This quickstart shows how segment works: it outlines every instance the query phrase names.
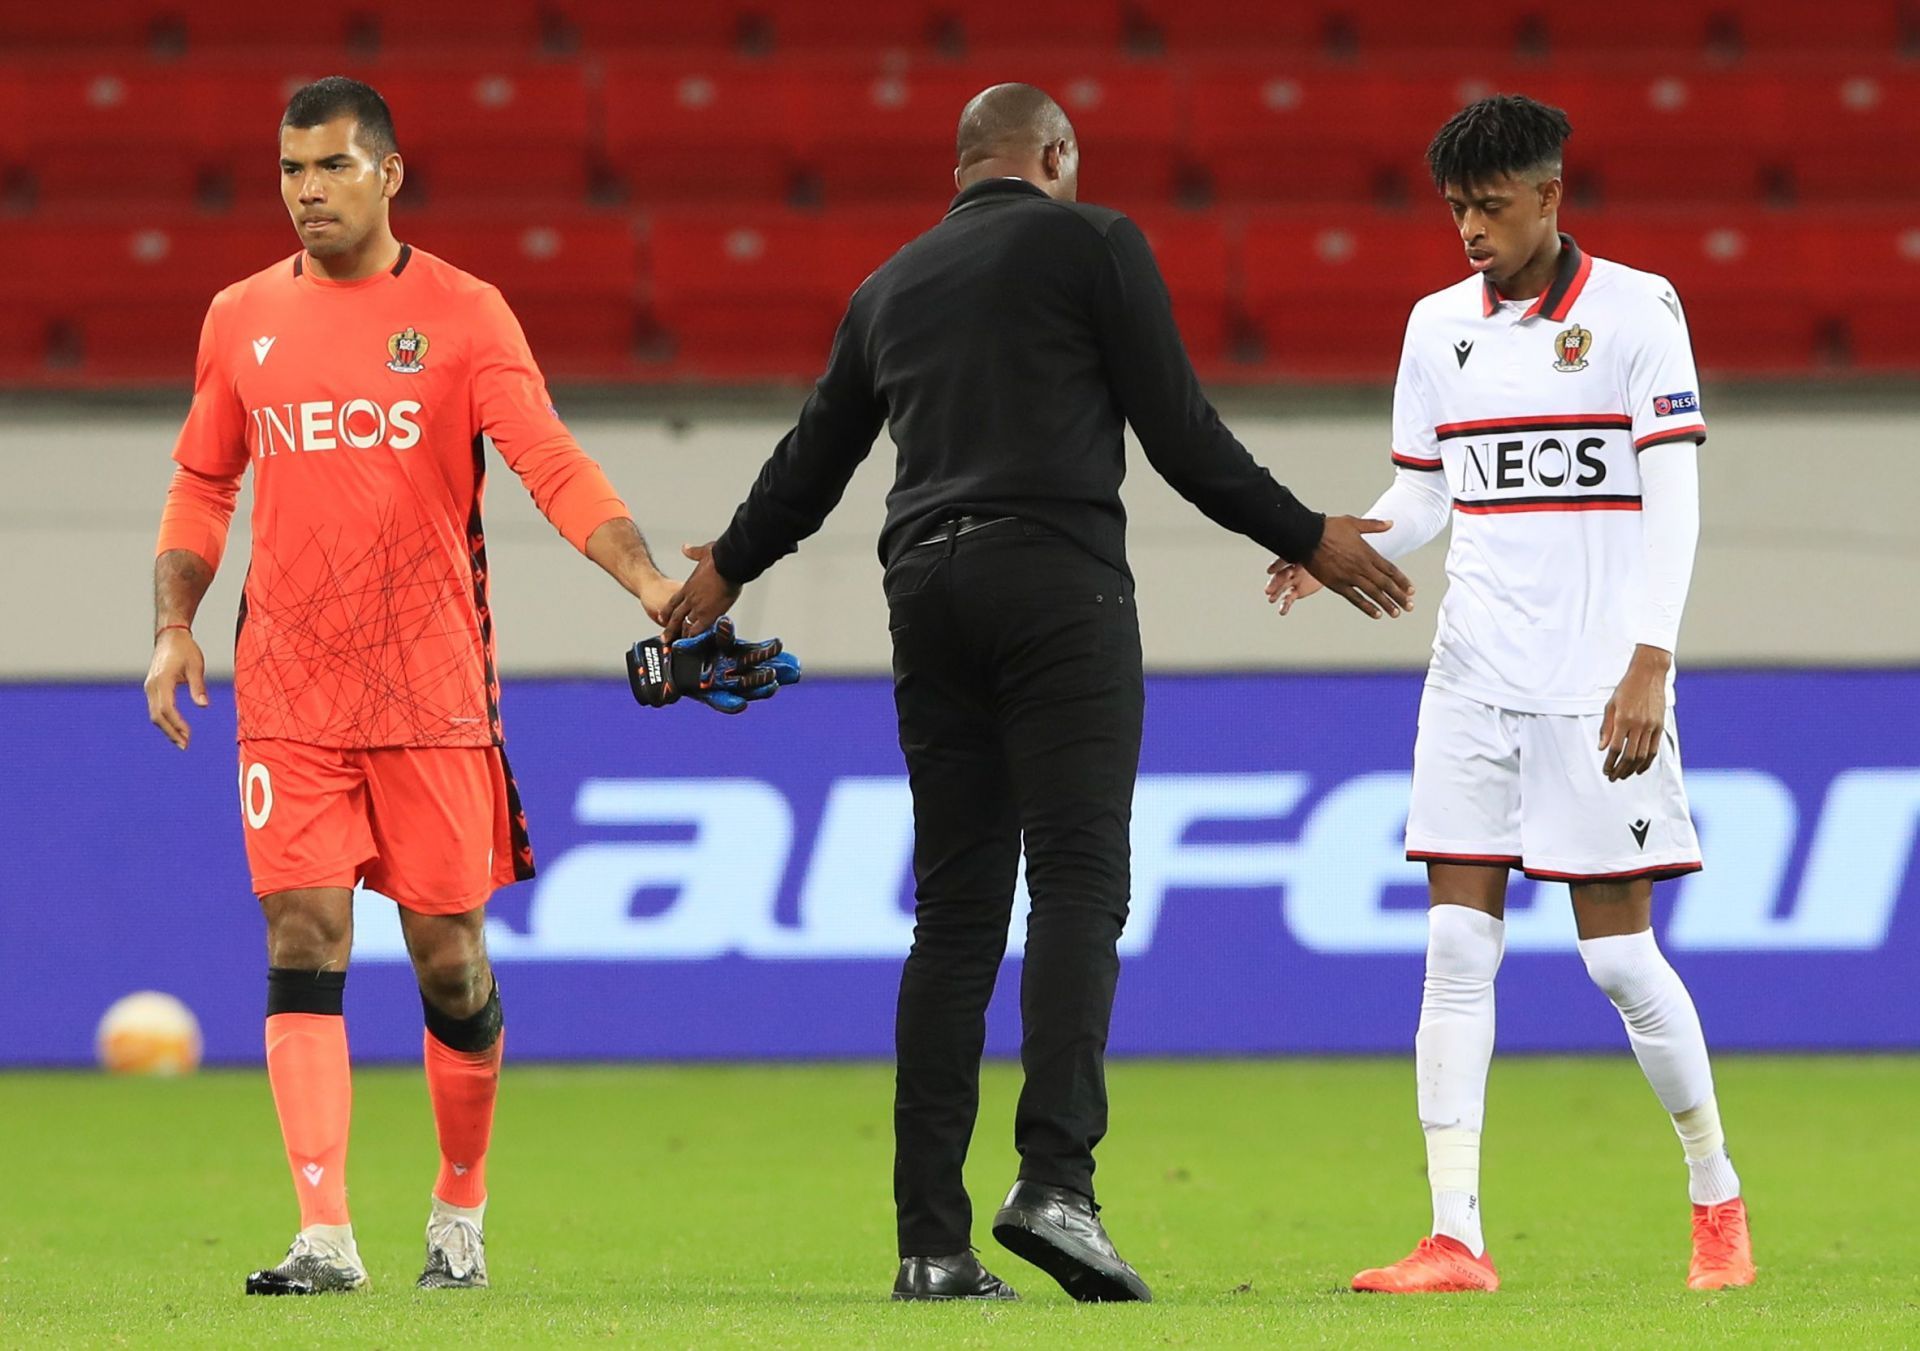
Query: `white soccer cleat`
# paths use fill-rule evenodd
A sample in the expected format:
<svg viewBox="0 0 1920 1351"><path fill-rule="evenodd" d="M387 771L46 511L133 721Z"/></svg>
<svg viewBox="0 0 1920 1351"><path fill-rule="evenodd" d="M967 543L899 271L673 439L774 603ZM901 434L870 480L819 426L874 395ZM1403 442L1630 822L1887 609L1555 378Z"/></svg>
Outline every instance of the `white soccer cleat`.
<svg viewBox="0 0 1920 1351"><path fill-rule="evenodd" d="M351 1292L366 1288L370 1283L349 1226L318 1226L298 1232L285 1258L278 1266L250 1273L245 1288L247 1295L307 1295Z"/></svg>
<svg viewBox="0 0 1920 1351"><path fill-rule="evenodd" d="M421 1289L487 1288L489 1284L485 1260L484 1240L481 1219L484 1207L470 1210L445 1204L435 1197L426 1230L427 1256L425 1267L416 1284Z"/></svg>

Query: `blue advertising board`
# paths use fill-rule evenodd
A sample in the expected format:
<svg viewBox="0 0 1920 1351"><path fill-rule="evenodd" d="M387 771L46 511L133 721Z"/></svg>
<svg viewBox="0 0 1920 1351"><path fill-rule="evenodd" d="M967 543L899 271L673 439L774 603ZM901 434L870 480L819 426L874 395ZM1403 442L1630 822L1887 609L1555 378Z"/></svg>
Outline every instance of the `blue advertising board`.
<svg viewBox="0 0 1920 1351"><path fill-rule="evenodd" d="M735 719L692 706L640 710L619 681L525 681L508 684L503 715L539 858L539 876L494 898L489 933L517 1059L866 1057L890 1054L894 987L911 932L911 815L885 680L812 680ZM1134 895L1111 1045L1120 1054L1400 1053L1411 1048L1424 954L1422 871L1399 848L1420 679L1416 674L1154 677L1134 816ZM1680 724L1707 870L1659 889L1656 927L1719 1048L1920 1047L1920 672L1696 672L1682 678ZM264 930L244 870L230 691L217 688L184 755L147 726L139 687L0 685L10 862L0 883L0 1065L85 1063L98 1015L120 994L151 987L179 995L200 1015L211 1061L258 1061L264 996ZM1624 1046L1617 1016L1578 962L1564 887L1515 880L1500 989L1503 1049L1576 1051ZM389 902L361 895L347 1013L357 1060L417 1058L420 1011ZM991 1022L990 1051L1015 1052L1020 912Z"/></svg>

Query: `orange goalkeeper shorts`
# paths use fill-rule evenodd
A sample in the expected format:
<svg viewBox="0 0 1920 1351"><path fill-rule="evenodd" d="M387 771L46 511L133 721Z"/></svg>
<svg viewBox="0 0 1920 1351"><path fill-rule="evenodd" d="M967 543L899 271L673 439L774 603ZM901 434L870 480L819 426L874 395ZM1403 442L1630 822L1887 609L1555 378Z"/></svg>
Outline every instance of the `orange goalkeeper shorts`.
<svg viewBox="0 0 1920 1351"><path fill-rule="evenodd" d="M533 857L517 792L503 752L497 747L334 749L283 740L241 741L239 795L254 893L261 896L293 889L366 885L409 909L428 914L461 914L484 904L496 888L533 876Z"/></svg>

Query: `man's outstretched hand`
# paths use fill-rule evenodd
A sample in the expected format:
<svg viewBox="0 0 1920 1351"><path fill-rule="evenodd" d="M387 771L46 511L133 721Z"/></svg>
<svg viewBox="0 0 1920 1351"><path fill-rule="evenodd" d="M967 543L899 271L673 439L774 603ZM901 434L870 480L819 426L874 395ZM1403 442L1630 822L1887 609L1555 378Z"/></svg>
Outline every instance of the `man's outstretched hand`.
<svg viewBox="0 0 1920 1351"><path fill-rule="evenodd" d="M1267 569L1269 580L1265 588L1265 594L1270 604L1278 604L1280 616L1287 616L1294 604L1324 589L1321 584L1300 566L1281 559L1275 559Z"/></svg>
<svg viewBox="0 0 1920 1351"><path fill-rule="evenodd" d="M709 630L740 596L741 588L721 575L712 561L712 541L705 545L683 545L682 554L696 564L692 573L668 603L663 628L668 640Z"/></svg>
<svg viewBox="0 0 1920 1351"><path fill-rule="evenodd" d="M1413 585L1394 564L1380 555L1366 542L1364 535L1388 531L1392 522L1346 516L1328 516L1320 544L1301 566L1318 583L1339 595L1370 618L1395 617L1412 607Z"/></svg>

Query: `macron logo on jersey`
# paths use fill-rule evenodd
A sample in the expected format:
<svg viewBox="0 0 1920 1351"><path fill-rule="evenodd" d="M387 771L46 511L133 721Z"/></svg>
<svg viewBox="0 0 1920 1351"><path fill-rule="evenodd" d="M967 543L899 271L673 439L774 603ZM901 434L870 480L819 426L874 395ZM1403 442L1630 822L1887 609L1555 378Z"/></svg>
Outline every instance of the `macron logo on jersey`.
<svg viewBox="0 0 1920 1351"><path fill-rule="evenodd" d="M249 409L249 417L253 427L255 457L262 459L284 452L294 453L331 451L343 445L355 450L368 450L383 445L395 451L407 450L419 442L422 433L417 417L423 411L420 401L400 400L386 406L369 399L358 398L339 405L331 401L310 401Z"/></svg>
<svg viewBox="0 0 1920 1351"><path fill-rule="evenodd" d="M263 366L269 352L277 339L275 336L264 336L253 340L252 345L253 352L256 358L256 364Z"/></svg>
<svg viewBox="0 0 1920 1351"><path fill-rule="evenodd" d="M1686 413L1697 413L1699 409L1699 397L1694 390L1666 395L1656 396L1653 401L1653 413L1660 418Z"/></svg>

